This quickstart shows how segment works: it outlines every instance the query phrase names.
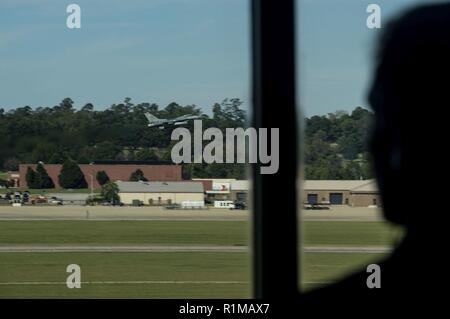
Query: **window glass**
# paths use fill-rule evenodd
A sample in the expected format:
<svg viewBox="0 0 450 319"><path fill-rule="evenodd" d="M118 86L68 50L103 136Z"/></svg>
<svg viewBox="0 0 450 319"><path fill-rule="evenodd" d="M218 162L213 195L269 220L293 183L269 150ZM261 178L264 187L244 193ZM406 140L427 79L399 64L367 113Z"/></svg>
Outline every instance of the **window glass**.
<svg viewBox="0 0 450 319"><path fill-rule="evenodd" d="M248 123L250 50L250 2L243 0L163 0L141 1L74 0L72 4L56 0L34 1L1 0L0 8L0 153L0 298L250 298L249 210L248 206L250 187L245 163L207 162L202 155L199 162L189 163L195 156L191 153L181 161L175 160L172 151L181 140L170 137L174 131L188 133L192 138L187 146L208 144L202 133L209 128L216 128L224 134L226 128L246 127Z"/></svg>
<svg viewBox="0 0 450 319"><path fill-rule="evenodd" d="M419 4L430 3L430 1L389 0L367 1L298 0L297 5L297 47L299 103L303 126L303 156L301 206L302 247L301 264L301 289L307 290L332 283L343 278L352 271L365 269L369 264L385 257L402 238L402 230L386 222L382 213L383 204L377 186L366 141L369 135L373 114L367 101L377 40L389 20L407 9Z"/></svg>

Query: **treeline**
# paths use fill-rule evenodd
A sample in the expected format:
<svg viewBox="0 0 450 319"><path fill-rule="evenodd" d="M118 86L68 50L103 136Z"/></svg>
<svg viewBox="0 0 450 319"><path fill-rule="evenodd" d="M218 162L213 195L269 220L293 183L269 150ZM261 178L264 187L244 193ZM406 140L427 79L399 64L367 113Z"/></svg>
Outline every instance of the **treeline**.
<svg viewBox="0 0 450 319"><path fill-rule="evenodd" d="M304 141L305 147L304 153L305 173L305 179L330 179L334 180L345 179L371 179L374 175L370 163L370 156L368 152L367 143L370 132L370 126L373 119L373 113L370 111L361 107L358 107L350 113L343 111L339 111L323 116L314 116L305 120L305 137Z"/></svg>
<svg viewBox="0 0 450 319"><path fill-rule="evenodd" d="M129 97L122 102L98 111L89 103L77 109L70 98L66 98L54 107L40 107L33 109L27 106L6 111L0 107L0 170L17 170L19 163L45 163L62 164L69 160L79 164L85 164L95 161L115 160L126 161L170 161L171 142L170 138L171 130L147 127L147 121L143 113L149 112L160 118L171 118L187 114L202 115L201 109L194 105L181 105L174 102L162 108L153 103L133 103ZM352 113L338 112L324 116L314 116L306 120L305 143L305 178L310 179L355 179L372 177L368 163L367 147L365 143L372 115L368 110L358 107ZM230 127L247 127L246 112L241 109L242 101L233 97L212 105L212 116L203 114L203 128L216 127L223 129ZM246 164L188 164L183 166L183 177L246 178ZM190 121L185 127L192 130L194 125Z"/></svg>
<svg viewBox="0 0 450 319"><path fill-rule="evenodd" d="M125 98L123 102L98 111L89 103L77 109L70 98L66 98L54 107L39 107L35 109L27 106L6 111L0 107L0 170L17 170L19 163L36 163L41 162L53 164L61 164L70 159L79 164L85 164L95 161L113 160L128 161L171 161L171 130L147 127L147 120L143 114L149 112L159 118L172 118L187 114L202 115L201 109L194 105L182 105L171 103L162 109L155 103L133 103L130 98ZM212 116L203 114L203 128L216 127L220 128L233 127L246 127L246 112L241 109L242 101L232 97L212 106ZM185 178L211 176L222 177L245 178L245 164L228 164L206 165L197 164L184 167ZM192 130L194 123L190 122L185 127Z"/></svg>

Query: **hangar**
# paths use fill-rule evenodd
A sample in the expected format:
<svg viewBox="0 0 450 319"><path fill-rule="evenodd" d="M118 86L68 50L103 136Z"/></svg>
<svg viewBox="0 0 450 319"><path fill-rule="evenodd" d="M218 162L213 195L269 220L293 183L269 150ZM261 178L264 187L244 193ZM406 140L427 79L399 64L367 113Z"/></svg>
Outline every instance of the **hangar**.
<svg viewBox="0 0 450 319"><path fill-rule="evenodd" d="M346 205L358 207L381 206L380 197L375 180L307 180L303 182L303 187L302 200L304 203L315 204Z"/></svg>
<svg viewBox="0 0 450 319"><path fill-rule="evenodd" d="M180 204L187 201L199 201L204 202L204 190L202 182L179 181L171 182L148 182L140 181L136 182L118 181L116 183L119 189L120 201L126 204L133 204L133 201L139 201L146 205L153 205Z"/></svg>

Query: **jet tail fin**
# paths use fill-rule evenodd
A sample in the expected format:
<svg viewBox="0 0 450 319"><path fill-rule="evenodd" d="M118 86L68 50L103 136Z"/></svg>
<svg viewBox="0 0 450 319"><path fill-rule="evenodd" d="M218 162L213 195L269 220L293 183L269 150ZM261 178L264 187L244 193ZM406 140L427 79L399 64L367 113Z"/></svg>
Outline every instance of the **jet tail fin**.
<svg viewBox="0 0 450 319"><path fill-rule="evenodd" d="M146 113L144 114L147 119L149 122L150 123L154 122L160 119L158 119L158 118L150 113Z"/></svg>

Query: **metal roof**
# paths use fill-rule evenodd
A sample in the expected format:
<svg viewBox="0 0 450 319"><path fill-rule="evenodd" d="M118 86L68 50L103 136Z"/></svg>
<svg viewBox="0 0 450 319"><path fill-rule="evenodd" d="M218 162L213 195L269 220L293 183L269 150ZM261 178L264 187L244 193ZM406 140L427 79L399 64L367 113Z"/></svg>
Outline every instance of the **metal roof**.
<svg viewBox="0 0 450 319"><path fill-rule="evenodd" d="M352 189L351 192L354 193L377 193L378 191L378 189L377 184L375 180L371 180L367 182L367 183L360 186Z"/></svg>
<svg viewBox="0 0 450 319"><path fill-rule="evenodd" d="M335 190L350 191L361 187L367 184L375 184L375 180L304 180L303 183L302 189L307 191L312 190Z"/></svg>
<svg viewBox="0 0 450 319"><path fill-rule="evenodd" d="M176 182L178 181L170 182L148 182L140 181L136 182L122 181L117 181L116 183L119 188L119 192L124 193L203 193L204 191L203 184L200 182Z"/></svg>
<svg viewBox="0 0 450 319"><path fill-rule="evenodd" d="M236 181L236 179L218 178L194 178L191 180L196 181L212 181L214 183L230 183L234 181Z"/></svg>

